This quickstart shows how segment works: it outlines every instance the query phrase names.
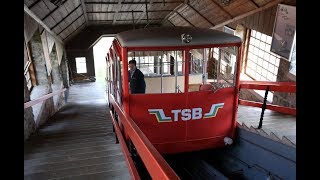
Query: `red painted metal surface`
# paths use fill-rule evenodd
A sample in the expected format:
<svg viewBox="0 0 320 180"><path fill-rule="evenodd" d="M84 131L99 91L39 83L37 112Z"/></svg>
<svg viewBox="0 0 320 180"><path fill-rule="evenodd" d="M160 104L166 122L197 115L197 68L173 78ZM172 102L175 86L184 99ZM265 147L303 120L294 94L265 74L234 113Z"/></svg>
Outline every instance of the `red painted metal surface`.
<svg viewBox="0 0 320 180"><path fill-rule="evenodd" d="M123 59L122 58L123 70L123 98L124 110L128 115L129 111L129 86L128 81L129 83L128 74L128 60L127 49L125 48L121 48L121 55Z"/></svg>
<svg viewBox="0 0 320 180"><path fill-rule="evenodd" d="M126 142L123 137L121 133L121 131L118 124L115 119L110 109L110 116L111 114L112 121L115 131L117 135L118 140L121 146L121 149L124 154L125 159L128 166L128 169L132 179L134 180L138 180L141 179L135 166L133 161L131 157L131 155L126 144Z"/></svg>
<svg viewBox="0 0 320 180"><path fill-rule="evenodd" d="M115 101L114 97L111 95L109 95L110 103L112 104L120 118L125 129L136 148L149 173L153 179L166 179L171 180L180 179L169 165L164 159L161 155L151 143L145 135L127 113L124 112L118 105Z"/></svg>
<svg viewBox="0 0 320 180"><path fill-rule="evenodd" d="M52 93L50 93L34 100L30 101L24 103L24 109L25 109L41 102L46 100L46 99L50 98L55 95L59 94L67 90L66 89L66 88L59 90Z"/></svg>
<svg viewBox="0 0 320 180"><path fill-rule="evenodd" d="M188 46L177 46L171 47L173 46L154 47L128 47L128 51L143 51L150 50L148 51L159 50L164 50L162 51L171 50L184 50L188 48L189 49L198 49L202 48L219 47L237 46L241 46L241 43L231 43L227 44L214 44L216 45L210 44L206 45Z"/></svg>
<svg viewBox="0 0 320 180"><path fill-rule="evenodd" d="M184 67L184 71L185 75L184 73L185 78L184 87L184 92L188 92L189 84L189 69L190 55L189 50L191 49L185 49L184 54L186 55L184 56L185 58L184 60L186 61L182 64L186 65Z"/></svg>
<svg viewBox="0 0 320 180"><path fill-rule="evenodd" d="M241 81L240 84L240 89L251 89L262 90L266 90L267 88L268 85L270 87L269 91L286 92L292 93L296 93L296 83L294 82L277 82L259 81Z"/></svg>
<svg viewBox="0 0 320 180"><path fill-rule="evenodd" d="M240 73L241 67L242 53L241 55L242 50L242 46L239 46L238 51L236 72L236 79L234 93L234 98L233 113L233 122L232 134L231 138L234 138L236 126L237 118L237 114L236 116L238 105L239 94L240 80Z"/></svg>
<svg viewBox="0 0 320 180"><path fill-rule="evenodd" d="M296 83L294 82L278 82L258 81L241 81L240 84L240 89L247 89L266 90L268 86L269 87L269 91L284 92L292 93L296 93ZM291 108L277 105L267 104L266 107L268 109L279 112L292 115L296 115L296 108ZM243 105L257 107L261 108L263 103L251 101L243 100L239 99L239 103Z"/></svg>
<svg viewBox="0 0 320 180"><path fill-rule="evenodd" d="M232 138L233 134L234 121L233 119L234 113L234 98L235 92L234 88L223 88L214 93L211 91L203 91L186 93L170 94L138 94L130 95L130 115L139 127L153 144L155 144L160 153L175 153L219 147L223 144L223 138L227 136ZM182 120L182 114L178 112L177 121L175 121L175 115L172 110L190 109L191 118L192 116L194 108L202 108L201 118L198 119ZM164 114L166 117L170 117L171 121L167 122L159 122L155 114L148 112L153 109L163 109ZM208 118L204 118L205 114L209 113L213 104L218 104L220 103L224 103L223 107L218 109L215 117ZM186 143L185 146L180 145L178 146L173 144L176 142L180 144ZM200 141L204 139L213 139L210 142ZM148 103L145 102L147 98Z"/></svg>
<svg viewBox="0 0 320 180"><path fill-rule="evenodd" d="M268 104L266 105L266 109L267 109L283 113L292 115L296 115L296 108L292 108L280 106L276 105ZM256 107L261 108L262 108L263 103L259 102L250 101L239 99L239 104L243 105Z"/></svg>

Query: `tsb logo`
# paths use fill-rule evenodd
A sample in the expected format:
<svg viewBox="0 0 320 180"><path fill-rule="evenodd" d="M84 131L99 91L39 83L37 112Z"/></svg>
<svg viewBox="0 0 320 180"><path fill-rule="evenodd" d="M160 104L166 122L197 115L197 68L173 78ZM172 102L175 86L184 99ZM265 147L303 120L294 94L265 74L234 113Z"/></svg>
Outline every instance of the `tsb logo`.
<svg viewBox="0 0 320 180"><path fill-rule="evenodd" d="M163 110L164 109L148 109L149 113L155 115L157 119L158 122L172 122L172 114L173 116L173 121L178 121L179 114L181 114L181 120L186 121L191 120L195 120L205 118L209 118L214 117L216 116L219 109L223 107L224 103L219 103L217 104L212 104L211 108L209 112L203 114L202 108L182 109L171 110L171 116L166 116Z"/></svg>

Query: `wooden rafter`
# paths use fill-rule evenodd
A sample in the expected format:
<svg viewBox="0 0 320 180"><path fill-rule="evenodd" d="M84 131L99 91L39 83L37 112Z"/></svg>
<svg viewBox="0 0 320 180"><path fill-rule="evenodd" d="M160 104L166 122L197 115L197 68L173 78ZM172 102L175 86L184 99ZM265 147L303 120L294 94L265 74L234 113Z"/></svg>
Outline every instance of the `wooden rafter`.
<svg viewBox="0 0 320 180"><path fill-rule="evenodd" d="M167 20L172 26L176 26L168 19Z"/></svg>
<svg viewBox="0 0 320 180"><path fill-rule="evenodd" d="M147 6L146 7L143 11L143 13L136 21L136 23L139 23L141 20L146 14ZM149 4L153 4L153 1L155 0L150 0ZM146 6L148 2L145 2ZM148 12L150 12L149 9Z"/></svg>
<svg viewBox="0 0 320 180"><path fill-rule="evenodd" d="M57 6L44 17L41 19L43 21L47 18L59 8L63 6L64 6L64 4L69 0L65 0L60 6Z"/></svg>
<svg viewBox="0 0 320 180"><path fill-rule="evenodd" d="M189 7L195 12L208 22L210 25L214 26L214 24L204 16L198 11L188 3L186 5Z"/></svg>
<svg viewBox="0 0 320 180"><path fill-rule="evenodd" d="M118 2L85 2L85 4L102 4L115 5L120 3ZM159 2L161 1L156 2L152 2L152 3L157 4L164 4L162 3L168 4L183 3L184 1L185 0L182 0L178 1L171 1ZM121 2L121 4L125 5L125 4L129 5L136 4L145 4L145 2L143 1L139 2ZM146 2L149 4L150 4L150 2Z"/></svg>
<svg viewBox="0 0 320 180"><path fill-rule="evenodd" d="M211 0L212 4L213 3L218 7L226 14L231 18L233 18L233 16L219 4L214 0Z"/></svg>
<svg viewBox="0 0 320 180"><path fill-rule="evenodd" d="M27 7L30 9L40 2L42 0L37 0L34 2L29 6Z"/></svg>
<svg viewBox="0 0 320 180"><path fill-rule="evenodd" d="M176 7L168 14L164 17L161 23L162 24L163 24L165 20L169 20L169 17L173 16L171 15L173 14L180 8L184 5L186 4L184 2L180 4Z"/></svg>
<svg viewBox="0 0 320 180"><path fill-rule="evenodd" d="M56 33L55 33L51 30L50 29L39 17L38 19L38 15L37 17L25 4L24 7L24 11L29 15L36 21L45 29L46 29L48 33L49 33L53 36L63 45L64 45L64 44L60 37L57 36Z"/></svg>
<svg viewBox="0 0 320 180"><path fill-rule="evenodd" d="M182 18L189 24L194 27L196 26L194 25L188 20L177 11L174 12L176 13Z"/></svg>
<svg viewBox="0 0 320 180"><path fill-rule="evenodd" d="M59 35L65 30L69 27L81 17L85 14L83 12L79 17L72 21L71 23L58 33L57 34Z"/></svg>
<svg viewBox="0 0 320 180"><path fill-rule="evenodd" d="M74 12L82 5L80 4L75 8L66 16L53 26L51 29L52 30L63 21L68 17Z"/></svg>
<svg viewBox="0 0 320 180"><path fill-rule="evenodd" d="M261 7L253 0L248 0L257 8Z"/></svg>
<svg viewBox="0 0 320 180"><path fill-rule="evenodd" d="M88 23L88 18L86 8L86 4L85 6L84 0L81 0L82 9L85 17L86 23L87 25Z"/></svg>
<svg viewBox="0 0 320 180"><path fill-rule="evenodd" d="M112 25L113 24L117 23L116 22L117 17L118 13L120 10L122 6L121 4L123 0L119 0L118 4L117 2L117 6L114 16Z"/></svg>
<svg viewBox="0 0 320 180"><path fill-rule="evenodd" d="M217 25L216 25L210 29L215 29L223 26L228 24L239 20L249 16L253 14L257 13L271 7L276 5L280 3L285 0L276 0L272 1L261 7L248 12L241 15L235 17L231 19Z"/></svg>
<svg viewBox="0 0 320 180"><path fill-rule="evenodd" d="M69 37L75 32L81 28L86 22L83 22L78 28L73 31L67 36L62 40L65 40Z"/></svg>
<svg viewBox="0 0 320 180"><path fill-rule="evenodd" d="M133 13L131 12L136 13L142 13L146 11L140 10L133 10L131 11L118 11L118 13ZM116 11L91 11L86 13L89 13L87 14L100 13L116 13ZM169 12L169 11L171 12L172 10L148 10L148 12Z"/></svg>

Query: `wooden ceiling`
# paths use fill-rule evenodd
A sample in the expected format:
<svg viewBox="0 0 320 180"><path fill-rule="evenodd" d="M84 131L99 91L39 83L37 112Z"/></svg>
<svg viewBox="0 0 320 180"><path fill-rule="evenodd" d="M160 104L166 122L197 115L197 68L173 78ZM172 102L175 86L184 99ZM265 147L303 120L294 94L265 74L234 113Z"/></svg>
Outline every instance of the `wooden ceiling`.
<svg viewBox="0 0 320 180"><path fill-rule="evenodd" d="M191 26L207 28L212 28L217 27L228 21L236 20L242 16L262 10L267 7L281 2L284 0L188 0L101 0L24 0L25 8L29 10L35 15L59 38L63 41L65 41L88 25L103 24L115 25L132 24L170 25L179 26Z"/></svg>

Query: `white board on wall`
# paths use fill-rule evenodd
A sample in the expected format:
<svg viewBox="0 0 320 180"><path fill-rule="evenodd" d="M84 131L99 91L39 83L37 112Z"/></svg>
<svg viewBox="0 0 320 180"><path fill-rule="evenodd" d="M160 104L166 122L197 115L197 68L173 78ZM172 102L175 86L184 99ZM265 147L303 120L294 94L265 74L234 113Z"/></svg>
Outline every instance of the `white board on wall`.
<svg viewBox="0 0 320 180"><path fill-rule="evenodd" d="M279 4L278 6L274 24L273 32L272 37L271 49L270 51L283 57L289 60L290 53L292 48L293 41L296 29L296 7L294 6Z"/></svg>

